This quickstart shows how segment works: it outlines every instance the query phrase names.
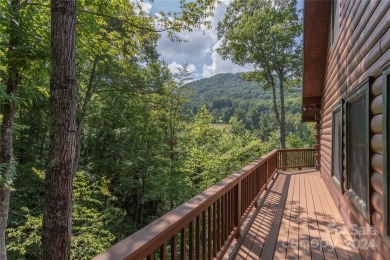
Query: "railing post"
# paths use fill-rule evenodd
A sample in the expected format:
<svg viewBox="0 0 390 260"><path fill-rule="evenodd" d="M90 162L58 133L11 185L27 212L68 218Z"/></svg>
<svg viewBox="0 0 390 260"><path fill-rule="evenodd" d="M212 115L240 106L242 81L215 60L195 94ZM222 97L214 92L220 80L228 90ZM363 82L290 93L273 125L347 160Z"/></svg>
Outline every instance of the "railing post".
<svg viewBox="0 0 390 260"><path fill-rule="evenodd" d="M237 232L237 238L241 236L241 214L242 216L241 209L241 202L241 186L242 180L240 179L239 183L238 181L237 191L237 195L236 212L237 216L236 220Z"/></svg>

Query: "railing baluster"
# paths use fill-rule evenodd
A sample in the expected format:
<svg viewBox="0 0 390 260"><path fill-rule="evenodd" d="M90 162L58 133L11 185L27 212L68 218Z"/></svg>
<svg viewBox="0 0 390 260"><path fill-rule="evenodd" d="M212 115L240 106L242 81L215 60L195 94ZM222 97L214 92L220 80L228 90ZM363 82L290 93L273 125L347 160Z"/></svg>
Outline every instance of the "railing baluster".
<svg viewBox="0 0 390 260"><path fill-rule="evenodd" d="M160 246L160 258L161 260L165 260L166 258L166 244L164 241L164 244Z"/></svg>
<svg viewBox="0 0 390 260"><path fill-rule="evenodd" d="M226 224L225 226L226 221L225 206L225 197L224 194L221 198L221 227L222 225L221 234L221 244L222 246L224 239L225 241L225 236Z"/></svg>
<svg viewBox="0 0 390 260"><path fill-rule="evenodd" d="M202 259L206 259L206 253L207 249L206 244L207 241L206 240L207 237L206 232L206 211L203 211L202 216Z"/></svg>
<svg viewBox="0 0 390 260"><path fill-rule="evenodd" d="M225 227L225 239L227 238L229 233L230 233L229 214L229 193L228 191L225 195L225 211L226 217L225 222L226 220Z"/></svg>
<svg viewBox="0 0 390 260"><path fill-rule="evenodd" d="M241 234L241 202L242 204L241 189L242 188L241 183L243 182L239 181L237 186L236 199L236 221L235 225L236 225L238 229L237 236L238 238Z"/></svg>
<svg viewBox="0 0 390 260"><path fill-rule="evenodd" d="M245 212L248 207L250 202L250 191L249 187L251 186L250 183L250 181L251 175L247 177L246 180L247 186L246 199L245 210L244 208Z"/></svg>
<svg viewBox="0 0 390 260"><path fill-rule="evenodd" d="M221 246L221 227L222 223L221 218L221 199L218 200L217 209L217 250L218 252Z"/></svg>
<svg viewBox="0 0 390 260"><path fill-rule="evenodd" d="M242 215L245 211L245 209L247 205L247 196L248 198L247 190L248 192L247 185L247 178L245 178L243 184L244 182L244 187L243 194L244 194L243 198L243 202L244 202L242 206Z"/></svg>
<svg viewBox="0 0 390 260"><path fill-rule="evenodd" d="M225 205L226 221L225 225L226 227L225 236L225 240L227 238L230 232L229 217L230 217L229 210L229 192L227 192L225 196L226 196L225 201Z"/></svg>
<svg viewBox="0 0 390 260"><path fill-rule="evenodd" d="M252 175L251 193L250 200L251 202L255 196L256 192L258 183L257 178L258 167Z"/></svg>
<svg viewBox="0 0 390 260"><path fill-rule="evenodd" d="M264 179L265 177L263 173L264 164L260 166L259 165L257 172L257 183L256 187L257 185L255 192L255 197L257 194L262 188L264 184ZM257 204L256 202L255 207Z"/></svg>
<svg viewBox="0 0 390 260"><path fill-rule="evenodd" d="M194 259L194 234L193 221L191 221L189 225L189 259L192 260Z"/></svg>
<svg viewBox="0 0 390 260"><path fill-rule="evenodd" d="M174 235L171 239L171 260L176 260L177 258L176 249L177 251L177 235Z"/></svg>
<svg viewBox="0 0 390 260"><path fill-rule="evenodd" d="M241 206L240 210L240 214L241 214L239 217L241 217L242 214L245 203L245 191L246 190L241 189L240 188L241 197L240 202L241 200L240 208ZM244 187L244 189L245 189L245 181L244 177L241 182L241 186Z"/></svg>
<svg viewBox="0 0 390 260"><path fill-rule="evenodd" d="M186 227L184 227L181 231L181 244L180 242L181 249L180 247L181 251L181 260L183 260L187 259L186 254L187 245L186 232Z"/></svg>
<svg viewBox="0 0 390 260"><path fill-rule="evenodd" d="M242 184L243 188L241 191L242 195L242 199L241 214L242 215L244 211L244 209L246 205L246 196L247 198L246 193L246 178L243 178Z"/></svg>
<svg viewBox="0 0 390 260"><path fill-rule="evenodd" d="M257 185L256 180L256 170L254 170L253 174L249 175L251 176L249 179L249 184L250 188L249 199L248 203L250 204L252 201L254 197L255 190Z"/></svg>
<svg viewBox="0 0 390 260"><path fill-rule="evenodd" d="M213 254L215 257L217 250L217 222L216 218L217 216L216 211L217 213L216 206L216 202L214 202L213 207Z"/></svg>
<svg viewBox="0 0 390 260"><path fill-rule="evenodd" d="M207 214L208 216L208 242L207 246L208 254L208 259L212 259L212 216L211 207L209 207L208 210Z"/></svg>
<svg viewBox="0 0 390 260"><path fill-rule="evenodd" d="M229 200L229 193L226 193L225 195L225 199L224 201L225 205L225 209L224 209L226 217L225 216L225 221L226 221L224 225L225 225L224 241L225 240L226 240L230 231L229 218L229 210L228 212L229 206L228 204Z"/></svg>
<svg viewBox="0 0 390 260"><path fill-rule="evenodd" d="M195 230L196 238L196 242L195 240L196 245L195 250L196 250L195 257L197 260L200 259L200 216L197 216L196 219L196 232Z"/></svg>
<svg viewBox="0 0 390 260"><path fill-rule="evenodd" d="M220 203L221 205L220 211L221 221L220 239L221 243L220 245L220 249L222 248L224 241L225 223L224 223L226 215L224 213L224 207L225 209L224 200L224 196L222 196L221 199Z"/></svg>
<svg viewBox="0 0 390 260"><path fill-rule="evenodd" d="M229 191L230 195L229 205L230 213L230 229L233 230L234 226L234 218L233 203L233 190L231 190Z"/></svg>

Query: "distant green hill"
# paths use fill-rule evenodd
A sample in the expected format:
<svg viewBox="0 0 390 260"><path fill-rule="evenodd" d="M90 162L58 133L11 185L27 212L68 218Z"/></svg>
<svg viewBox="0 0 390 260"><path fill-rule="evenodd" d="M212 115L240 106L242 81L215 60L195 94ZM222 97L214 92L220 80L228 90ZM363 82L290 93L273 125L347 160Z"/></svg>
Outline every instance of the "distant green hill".
<svg viewBox="0 0 390 260"><path fill-rule="evenodd" d="M221 97L233 99L241 99L246 100L257 99L261 98L266 100L272 97L271 91L265 91L260 87L259 83L246 81L238 74L225 73L227 74L219 74L209 78L205 78L188 84L188 86L196 90L196 97L207 101L215 99L217 97Z"/></svg>
<svg viewBox="0 0 390 260"><path fill-rule="evenodd" d="M229 73L225 74L219 74L212 77L203 79L189 83L187 86L193 89L194 93L190 101L191 113L195 115L202 105L206 105L208 109L216 119L216 122L224 123L228 123L233 116L242 121L248 129L258 129L261 118L267 117L268 119L272 119L272 94L271 90L264 90L258 82L250 82L243 80L240 74L234 74ZM297 87L286 92L286 110L290 113L300 113L301 93L301 88Z"/></svg>

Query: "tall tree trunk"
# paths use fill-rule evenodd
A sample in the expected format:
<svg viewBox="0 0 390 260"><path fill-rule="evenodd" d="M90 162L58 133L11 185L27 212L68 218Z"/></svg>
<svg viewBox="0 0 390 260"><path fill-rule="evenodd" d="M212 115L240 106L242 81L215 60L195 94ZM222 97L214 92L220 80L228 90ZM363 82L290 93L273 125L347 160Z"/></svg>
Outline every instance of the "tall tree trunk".
<svg viewBox="0 0 390 260"><path fill-rule="evenodd" d="M273 107L277 124L279 128L279 143L280 149L285 149L286 147L286 139L285 118L285 114L284 93L284 79L280 72L279 74L278 72L279 86L280 110L279 112L277 104L276 87L276 83L270 71L269 73L268 71L267 76L268 76L267 81L270 86L271 84L273 99Z"/></svg>
<svg viewBox="0 0 390 260"><path fill-rule="evenodd" d="M278 127L280 127L280 115L278 110L277 101L276 90L276 86L273 84L271 88L272 88L273 102L273 108L275 116L275 117Z"/></svg>
<svg viewBox="0 0 390 260"><path fill-rule="evenodd" d="M268 84L271 85L272 90L273 102L273 107L276 120L277 124L279 128L279 146L281 149L285 149L285 141L286 137L285 128L285 116L284 95L284 88L283 81L281 81L279 76L280 90L280 112L279 112L277 104L276 85L276 84L272 75L271 72L268 72Z"/></svg>
<svg viewBox="0 0 390 260"><path fill-rule="evenodd" d="M75 43L76 5L75 0L52 0L51 5L51 44L52 54L51 59L50 98L50 123L51 127L50 134L49 157L45 181L45 200L43 222L43 233L42 237L43 249L43 259L70 259L72 208L73 174L75 160L76 144L75 138L76 130L76 98Z"/></svg>
<svg viewBox="0 0 390 260"><path fill-rule="evenodd" d="M89 104L94 93L95 87L93 83L94 83L94 79L96 74L96 69L98 61L98 58L95 58L94 60L92 69L88 84L87 89L84 100L81 110L80 114L77 120L76 143L76 155L74 167L74 174L78 173L77 172L78 167L80 158L81 150L81 137L88 108Z"/></svg>
<svg viewBox="0 0 390 260"><path fill-rule="evenodd" d="M15 101L17 93L18 83L20 79L20 75L16 50L20 42L20 38L18 12L20 8L20 0L12 0L11 3L10 36L9 34L9 47L7 55L7 60L8 64L7 71L8 77L6 87L6 92L8 96L8 100L3 104L3 117L0 132L0 161L1 167L0 190L0 260L7 259L6 250L6 230L8 218L11 175L11 166L13 155L13 126L16 109L16 105Z"/></svg>
<svg viewBox="0 0 390 260"><path fill-rule="evenodd" d="M279 77L280 97L280 125L279 129L280 133L280 147L281 149L285 149L286 147L286 136L285 117L285 113L284 94L284 80L283 76L280 75Z"/></svg>

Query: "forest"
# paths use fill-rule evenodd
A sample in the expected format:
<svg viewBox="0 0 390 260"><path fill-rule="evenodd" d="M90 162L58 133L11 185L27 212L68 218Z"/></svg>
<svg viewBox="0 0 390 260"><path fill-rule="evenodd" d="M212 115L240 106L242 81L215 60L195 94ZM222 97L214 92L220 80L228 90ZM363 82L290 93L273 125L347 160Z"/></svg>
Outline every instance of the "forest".
<svg viewBox="0 0 390 260"><path fill-rule="evenodd" d="M76 96L74 163L70 171L74 173L72 203L71 259L89 259L103 251L265 153L279 146L280 128L272 108L273 93L267 83L255 82L239 74L220 74L213 77L190 82L191 76L184 65L178 73L171 73L166 63L157 51L157 43L162 31L166 32L173 41L181 41L177 33L184 30L209 29L209 19L216 1L182 1L180 13L162 13L155 17L143 12L136 1L77 1L77 22L75 28L75 74ZM11 130L11 160L0 162L2 194L9 192L9 207L1 211L1 222L6 221L6 250L8 259L45 259L42 239L45 222L45 201L48 187L47 176L52 166L54 117L53 58L53 8L49 1L27 0L0 1L0 86L2 135L9 132L5 127L10 110L14 111ZM313 125L302 124L300 120L300 81L287 87L285 98L285 123L286 147L312 147L314 143ZM280 81L276 88L280 90Z"/></svg>
<svg viewBox="0 0 390 260"><path fill-rule="evenodd" d="M232 119L240 122L246 129L255 134L258 138L264 142L270 141L271 135L276 135L277 125L272 110L272 95L271 90L264 88L261 83L250 81L245 81L240 74L225 73L202 79L192 82L186 85L192 90L192 96L188 102L189 109L185 113L193 117L204 104L213 117L213 123L220 124L228 124ZM288 89L286 93L287 126L286 131L289 135L288 143L288 147L306 147L314 142L313 127L311 124L303 124L300 119L301 115L301 87L298 85ZM301 140L307 140L307 142L298 143Z"/></svg>

